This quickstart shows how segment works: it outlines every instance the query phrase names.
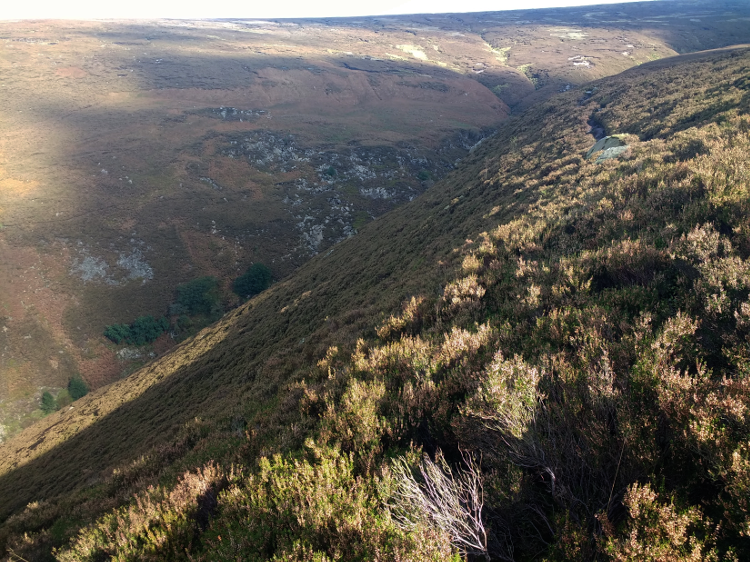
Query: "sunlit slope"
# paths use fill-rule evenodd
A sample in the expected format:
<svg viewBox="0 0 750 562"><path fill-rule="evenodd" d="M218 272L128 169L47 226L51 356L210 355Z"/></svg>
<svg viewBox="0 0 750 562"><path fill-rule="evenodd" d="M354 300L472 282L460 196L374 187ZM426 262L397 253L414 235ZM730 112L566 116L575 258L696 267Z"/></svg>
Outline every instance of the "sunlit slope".
<svg viewBox="0 0 750 562"><path fill-rule="evenodd" d="M388 527L389 486L376 486L391 458L415 445L432 454L441 448L460 469L460 450L484 453L488 524L504 532L486 547L493 559L506 559L511 546L521 560L543 553L562 559L625 551L627 536L647 545L649 528L665 534L678 555L682 544L744 552L743 531L749 401L743 374L750 356L746 336L750 284L747 168L750 56L746 47L660 61L559 96L504 124L496 136L480 144L458 169L419 198L383 216L236 311L148 367L75 403L74 408L51 415L0 447L0 493L4 523L1 536L19 553L40 558L54 546L65 546L60 559L80 560L120 554L124 559L179 559L186 548L198 559L267 559L293 544L331 556L348 544L377 544L391 537L415 559L437 558L457 545L436 528L431 542ZM320 469L320 478L353 469L357 490L367 489L365 520L384 525L384 535L367 534L368 525L343 533L343 515L313 537L300 531L254 555L253 520L284 526L252 502L258 458L284 453L302 464L273 465L290 479ZM598 164L584 156L595 141L588 132L592 119L630 146L620 158ZM123 541L109 531L112 511L135 495ZM678 526L669 509L671 497L699 531ZM667 513L659 524L628 517L640 505L643 513ZM353 466L339 464L337 454L351 455ZM233 550L220 537L239 536ZM207 489L216 503L205 507Z"/></svg>

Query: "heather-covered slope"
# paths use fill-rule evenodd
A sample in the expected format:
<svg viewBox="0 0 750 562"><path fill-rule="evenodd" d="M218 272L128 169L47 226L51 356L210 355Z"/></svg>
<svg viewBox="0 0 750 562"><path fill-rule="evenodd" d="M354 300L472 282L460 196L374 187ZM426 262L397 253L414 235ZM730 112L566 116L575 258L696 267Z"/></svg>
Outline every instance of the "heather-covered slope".
<svg viewBox="0 0 750 562"><path fill-rule="evenodd" d="M495 560L627 560L742 559L748 556L750 469L747 366L750 359L750 226L748 212L750 129L750 51L738 48L653 63L544 103L504 125L496 136L476 148L459 169L418 199L380 219L147 368L48 417L0 447L1 541L24 559L95 560L444 560L461 552ZM619 159L598 164L584 158L591 144L589 120L622 137L631 148Z"/></svg>
<svg viewBox="0 0 750 562"><path fill-rule="evenodd" d="M306 20L0 21L0 265L0 442L43 417L41 399L45 390L67 404L63 389L78 373L93 390L123 378L175 343L175 337L160 337L153 346L114 345L103 335L106 326L128 324L140 317L167 315L178 285L208 275L219 279L218 302L227 310L238 303L230 285L251 264L264 263L278 280L287 277L310 258L358 231L368 222L427 190L511 113L517 113L552 95L666 56L750 42L750 4L745 0L677 0L490 13L417 15ZM192 335L209 322L205 318L181 319L170 312L174 336Z"/></svg>

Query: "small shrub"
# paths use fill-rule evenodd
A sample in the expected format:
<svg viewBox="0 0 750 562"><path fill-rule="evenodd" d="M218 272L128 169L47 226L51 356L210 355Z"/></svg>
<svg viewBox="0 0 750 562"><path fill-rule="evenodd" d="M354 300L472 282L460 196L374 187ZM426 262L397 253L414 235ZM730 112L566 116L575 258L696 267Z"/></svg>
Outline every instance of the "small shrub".
<svg viewBox="0 0 750 562"><path fill-rule="evenodd" d="M89 390L88 386L84 380L78 375L76 375L70 379L68 385L68 391L72 399L76 400L88 394Z"/></svg>
<svg viewBox="0 0 750 562"><path fill-rule="evenodd" d="M359 211L355 213L354 220L351 226L356 230L358 230L365 226L371 219L370 215L364 211Z"/></svg>
<svg viewBox="0 0 750 562"><path fill-rule="evenodd" d="M50 414L58 409L58 405L55 399L49 391L45 391L42 395L40 409L46 414Z"/></svg>
<svg viewBox="0 0 750 562"><path fill-rule="evenodd" d="M447 536L466 555L472 555L490 560L487 544L488 540L482 515L484 499L481 470L470 456L464 456L464 461L468 470L453 472L438 449L435 463L426 456L420 466L420 481L415 478L406 460L402 457L396 460L393 466L393 470L396 481L394 518L398 525L405 530L414 530L421 526L432 527L440 534Z"/></svg>
<svg viewBox="0 0 750 562"><path fill-rule="evenodd" d="M144 345L154 341L169 328L169 323L167 319L163 317L157 320L152 316L141 316L130 326L130 335L127 342L136 345Z"/></svg>
<svg viewBox="0 0 750 562"><path fill-rule="evenodd" d="M113 325L107 326L104 332L104 336L111 340L113 343L118 344L129 339L130 335L130 326L126 324L115 324Z"/></svg>
<svg viewBox="0 0 750 562"><path fill-rule="evenodd" d="M59 410L71 404L73 400L67 388L63 388L65 389L60 390L57 395L55 399L56 402Z"/></svg>
<svg viewBox="0 0 750 562"><path fill-rule="evenodd" d="M176 300L170 308L170 314L206 315L209 316L221 314L222 310L219 300L220 298L217 278L210 276L204 276L180 285L176 288L177 296Z"/></svg>
<svg viewBox="0 0 750 562"><path fill-rule="evenodd" d="M186 315L182 315L178 317L178 318L175 324L176 329L181 332L186 332L191 330L194 326L194 324L190 317Z"/></svg>
<svg viewBox="0 0 750 562"><path fill-rule="evenodd" d="M273 278L272 272L268 267L261 263L255 263L249 267L245 274L235 280L233 284L233 291L243 298L249 298L265 290L271 285Z"/></svg>

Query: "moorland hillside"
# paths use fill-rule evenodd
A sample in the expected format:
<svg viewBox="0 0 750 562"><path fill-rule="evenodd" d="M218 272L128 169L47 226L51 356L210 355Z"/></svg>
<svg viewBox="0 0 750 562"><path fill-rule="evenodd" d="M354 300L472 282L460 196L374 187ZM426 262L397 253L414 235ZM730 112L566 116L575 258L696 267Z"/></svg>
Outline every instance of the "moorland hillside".
<svg viewBox="0 0 750 562"><path fill-rule="evenodd" d="M122 378L241 302L231 283L252 264L265 264L278 281L389 210L420 195L456 167L458 161L509 116L555 94L650 61L680 53L750 42L747 2L710 2L642 2L615 6L476 14L275 21L0 21L0 313L0 441L41 418L43 391L53 394L59 407L69 405L63 388L78 374L94 389ZM217 279L216 301L207 314L180 315L173 306L177 286L209 275ZM168 317L168 333L145 345L109 342L103 335L107 325L127 325L147 316Z"/></svg>
<svg viewBox="0 0 750 562"><path fill-rule="evenodd" d="M460 560L740 560L748 557L750 471L748 366L750 362L750 166L750 47L739 47L652 62L545 101L505 123L432 189L375 221L143 369L52 414L0 446L0 540L13 560ZM617 141L616 153L591 153L593 125Z"/></svg>

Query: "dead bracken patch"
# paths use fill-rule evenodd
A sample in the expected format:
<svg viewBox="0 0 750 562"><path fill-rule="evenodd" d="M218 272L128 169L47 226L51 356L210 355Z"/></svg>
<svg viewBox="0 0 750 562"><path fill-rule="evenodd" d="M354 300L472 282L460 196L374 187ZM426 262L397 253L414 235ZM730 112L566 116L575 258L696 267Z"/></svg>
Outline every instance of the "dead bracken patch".
<svg viewBox="0 0 750 562"><path fill-rule="evenodd" d="M64 68L58 68L55 70L55 74L60 77L69 78L80 79L85 77L89 74L85 70L79 67L66 67Z"/></svg>

